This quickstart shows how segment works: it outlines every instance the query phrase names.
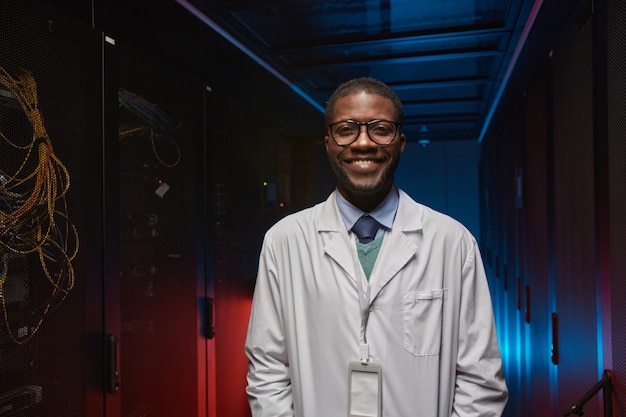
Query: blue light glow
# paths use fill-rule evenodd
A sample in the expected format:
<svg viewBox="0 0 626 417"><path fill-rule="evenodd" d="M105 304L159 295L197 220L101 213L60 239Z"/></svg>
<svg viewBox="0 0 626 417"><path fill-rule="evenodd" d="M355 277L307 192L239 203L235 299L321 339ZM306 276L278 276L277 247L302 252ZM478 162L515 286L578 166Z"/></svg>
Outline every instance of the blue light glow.
<svg viewBox="0 0 626 417"><path fill-rule="evenodd" d="M517 63L519 57L530 32L543 3L543 0L536 0L533 6L526 24L520 37L513 55L510 61L504 76L500 84L482 128L478 141L479 143L482 142L496 110L498 106L511 75Z"/></svg>

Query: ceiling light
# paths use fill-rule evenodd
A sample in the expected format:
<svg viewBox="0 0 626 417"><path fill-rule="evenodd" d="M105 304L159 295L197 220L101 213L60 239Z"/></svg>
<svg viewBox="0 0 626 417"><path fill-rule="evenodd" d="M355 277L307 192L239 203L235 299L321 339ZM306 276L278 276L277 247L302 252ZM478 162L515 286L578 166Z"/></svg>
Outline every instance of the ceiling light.
<svg viewBox="0 0 626 417"><path fill-rule="evenodd" d="M429 135L429 131L426 125L422 125L419 132L418 139L418 144L419 144L423 147L429 146L430 142Z"/></svg>

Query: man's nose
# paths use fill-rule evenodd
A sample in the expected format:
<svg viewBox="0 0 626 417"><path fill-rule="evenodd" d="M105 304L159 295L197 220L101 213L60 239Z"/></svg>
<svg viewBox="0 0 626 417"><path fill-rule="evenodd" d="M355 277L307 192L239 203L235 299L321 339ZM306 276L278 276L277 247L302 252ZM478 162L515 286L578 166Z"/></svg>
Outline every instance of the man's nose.
<svg viewBox="0 0 626 417"><path fill-rule="evenodd" d="M375 145L375 143L370 139L369 134L367 128L369 127L366 125L360 125L359 127L359 131L357 135L357 138L354 144L360 146L368 146Z"/></svg>

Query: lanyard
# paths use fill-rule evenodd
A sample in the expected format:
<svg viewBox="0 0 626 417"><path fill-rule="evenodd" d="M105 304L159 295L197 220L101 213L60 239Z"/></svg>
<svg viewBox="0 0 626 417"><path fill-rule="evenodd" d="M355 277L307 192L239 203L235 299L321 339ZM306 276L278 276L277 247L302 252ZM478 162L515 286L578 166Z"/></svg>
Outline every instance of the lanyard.
<svg viewBox="0 0 626 417"><path fill-rule="evenodd" d="M357 291L359 299L359 304L361 312L361 319L360 340L359 353L361 361L364 365L368 362L370 357L369 352L369 347L367 343L366 331L370 312L370 302L371 286L364 273L358 257L356 246L356 241L353 233L351 239L352 240L353 256L355 274Z"/></svg>

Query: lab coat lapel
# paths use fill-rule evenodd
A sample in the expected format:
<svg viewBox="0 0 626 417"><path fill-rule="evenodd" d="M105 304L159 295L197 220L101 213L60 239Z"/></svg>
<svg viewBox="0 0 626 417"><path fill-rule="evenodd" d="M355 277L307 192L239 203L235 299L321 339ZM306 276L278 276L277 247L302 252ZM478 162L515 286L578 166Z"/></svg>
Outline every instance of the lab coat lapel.
<svg viewBox="0 0 626 417"><path fill-rule="evenodd" d="M370 280L372 286L371 293L371 300L374 300L378 294L398 272L406 266L414 257L418 256L418 235L421 231L422 227L421 218L421 210L419 206L409 198L407 194L400 190L400 200L398 210L391 232L386 236L377 261L371 275Z"/></svg>
<svg viewBox="0 0 626 417"><path fill-rule="evenodd" d="M330 257L347 273L354 282L356 282L356 273L350 243L351 241L348 235L347 231L336 206L335 196L336 190L330 196L320 207L320 211L317 220L318 228L318 233L322 233L322 239L324 243L324 251Z"/></svg>

